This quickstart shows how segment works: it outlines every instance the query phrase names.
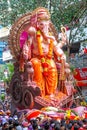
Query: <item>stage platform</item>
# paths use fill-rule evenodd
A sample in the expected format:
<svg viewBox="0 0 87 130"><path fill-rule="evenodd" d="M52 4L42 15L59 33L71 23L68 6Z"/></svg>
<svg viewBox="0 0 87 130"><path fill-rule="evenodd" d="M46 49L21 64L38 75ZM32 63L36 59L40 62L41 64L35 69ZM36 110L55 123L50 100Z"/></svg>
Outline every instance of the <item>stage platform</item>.
<svg viewBox="0 0 87 130"><path fill-rule="evenodd" d="M52 106L58 108L63 107L69 103L70 103L71 100L72 102L72 94L71 96L67 96L67 95L61 92L57 92L59 93L56 93L56 95L49 95L48 97L48 95L44 97L38 96L35 97L35 106L33 107L40 109L43 107Z"/></svg>

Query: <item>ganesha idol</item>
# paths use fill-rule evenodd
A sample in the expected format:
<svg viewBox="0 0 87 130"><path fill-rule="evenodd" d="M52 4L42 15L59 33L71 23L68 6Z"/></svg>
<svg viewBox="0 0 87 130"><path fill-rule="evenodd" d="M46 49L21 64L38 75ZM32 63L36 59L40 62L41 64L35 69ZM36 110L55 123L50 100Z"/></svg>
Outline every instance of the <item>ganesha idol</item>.
<svg viewBox="0 0 87 130"><path fill-rule="evenodd" d="M20 45L18 49L20 50L19 52L20 58L18 59L19 65L19 71L23 73L25 70L24 66L27 62L31 62L32 66L34 71L33 70L34 75L33 76L33 80L39 87L41 91L41 96L49 95L53 95L57 89L58 84L59 80L61 80L65 81L70 72L69 64L66 61L66 56L63 51L62 48L65 44L67 44L66 30L63 30L66 28L62 28L62 34L61 41L59 41L57 37L57 33L55 30L55 28L51 21L50 16L50 14L47 9L46 9L42 7L36 9L29 14L29 18L27 15L23 22L22 20L21 22L21 18L18 22L20 23L20 21L22 26L24 24L22 23L27 20L27 25L21 32L21 34L19 30L20 35L18 35L18 39L20 36L20 40L18 41ZM18 53L17 48L14 50L11 45L10 49L11 48L15 51L14 54ZM60 78L58 78L58 71L60 71ZM14 29L17 30L17 28ZM24 37L24 41L23 39ZM20 27L20 24L19 25Z"/></svg>
<svg viewBox="0 0 87 130"><path fill-rule="evenodd" d="M34 69L34 80L38 85L39 86L41 91L41 95L49 95L54 94L57 88L58 78L58 74L56 64L57 60L61 59L60 60L61 66L62 66L61 71L61 79L64 75L66 79L67 72L68 73L70 72L69 65L70 64L66 63L66 57L62 49L63 45L65 45L67 41L67 39L64 31L63 30L64 28L62 27L62 40L58 43L54 35L53 34L52 30L50 27L51 22L50 17L49 11L44 8L39 8L32 12L32 14L30 20L30 24L28 30L27 28L28 36L28 37L26 41L23 46L22 52L24 60L30 60ZM54 60L55 58L54 54L55 56L56 54L57 59L56 61ZM21 64L20 67L22 66L22 63L19 64ZM21 67L20 70L22 69ZM63 80L65 80L64 78Z"/></svg>

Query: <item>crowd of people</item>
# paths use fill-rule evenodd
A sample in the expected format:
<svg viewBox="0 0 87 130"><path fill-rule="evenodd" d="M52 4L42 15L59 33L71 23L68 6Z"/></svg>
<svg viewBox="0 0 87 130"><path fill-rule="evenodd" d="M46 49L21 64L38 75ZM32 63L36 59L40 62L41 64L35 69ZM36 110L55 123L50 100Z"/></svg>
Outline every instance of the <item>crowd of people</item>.
<svg viewBox="0 0 87 130"><path fill-rule="evenodd" d="M4 109L1 105L0 108L0 130L86 130L87 128L87 119L86 117L79 119L81 118L76 119L72 119L63 117L57 118L49 116L45 114L42 114L41 112L36 115L34 114L35 112L35 110L38 111L40 110L34 109L31 110L29 109L20 110L17 108L15 109L13 113L11 111L9 101L5 101ZM28 116L32 113L33 116Z"/></svg>
<svg viewBox="0 0 87 130"><path fill-rule="evenodd" d="M27 120L25 115L27 114L22 112L20 116L17 111L17 109L12 116L10 112L7 113L9 114L3 114L2 110L1 112L0 110L0 130L86 130L87 128L87 118L86 118L79 120L72 120L61 118L61 120L59 120L52 118L48 118L46 117L43 119L39 116L32 118L29 120Z"/></svg>

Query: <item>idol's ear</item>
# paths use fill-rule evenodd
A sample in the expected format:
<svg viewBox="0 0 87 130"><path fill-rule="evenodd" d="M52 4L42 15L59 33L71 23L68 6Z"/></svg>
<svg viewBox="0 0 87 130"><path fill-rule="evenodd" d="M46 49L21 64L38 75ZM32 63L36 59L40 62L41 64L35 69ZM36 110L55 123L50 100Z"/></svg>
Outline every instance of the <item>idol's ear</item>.
<svg viewBox="0 0 87 130"><path fill-rule="evenodd" d="M11 29L10 32L8 40L9 44L9 48L13 57L15 60L19 60L18 57L20 56L20 52L22 48L24 43L27 39L28 38L28 34L27 31L30 25L30 21L31 13L26 13L28 14L24 14L22 17L18 18L18 20L13 24Z"/></svg>
<svg viewBox="0 0 87 130"><path fill-rule="evenodd" d="M24 44L28 39L28 33L25 31L23 31L20 35L20 49L22 49L24 45Z"/></svg>

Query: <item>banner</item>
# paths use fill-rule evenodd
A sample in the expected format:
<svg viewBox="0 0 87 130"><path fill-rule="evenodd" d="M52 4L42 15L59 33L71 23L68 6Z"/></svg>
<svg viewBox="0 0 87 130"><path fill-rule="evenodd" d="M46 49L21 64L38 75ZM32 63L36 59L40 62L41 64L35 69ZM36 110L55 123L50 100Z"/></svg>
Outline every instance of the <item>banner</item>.
<svg viewBox="0 0 87 130"><path fill-rule="evenodd" d="M81 69L77 68L74 70L74 74L73 75L75 79L79 81L83 80L87 80L87 68L79 68Z"/></svg>
<svg viewBox="0 0 87 130"><path fill-rule="evenodd" d="M76 81L76 86L82 87L86 87L87 85L87 80L83 80L81 81Z"/></svg>

